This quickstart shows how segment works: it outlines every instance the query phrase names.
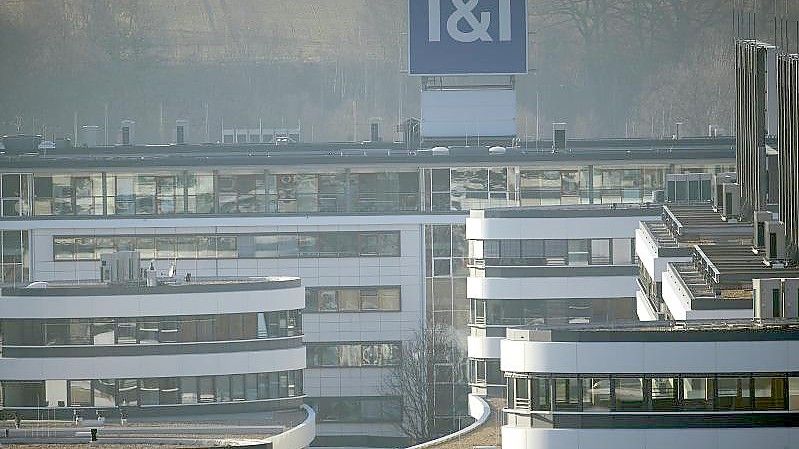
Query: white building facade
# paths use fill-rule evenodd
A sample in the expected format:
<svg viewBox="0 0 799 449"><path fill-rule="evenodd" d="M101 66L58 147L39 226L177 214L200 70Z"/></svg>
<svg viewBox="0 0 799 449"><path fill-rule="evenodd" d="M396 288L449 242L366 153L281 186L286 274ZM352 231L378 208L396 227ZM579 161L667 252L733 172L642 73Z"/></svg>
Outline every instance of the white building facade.
<svg viewBox="0 0 799 449"><path fill-rule="evenodd" d="M679 442L680 447L701 449L742 449L746 448L781 449L795 446L799 440L799 429L796 425L799 408L799 364L796 322L777 321L754 324L750 321L736 324L695 323L679 328L669 322L656 322L638 327L573 327L569 329L511 329L502 344L502 369L506 372L508 402L502 434L502 449L666 449Z"/></svg>

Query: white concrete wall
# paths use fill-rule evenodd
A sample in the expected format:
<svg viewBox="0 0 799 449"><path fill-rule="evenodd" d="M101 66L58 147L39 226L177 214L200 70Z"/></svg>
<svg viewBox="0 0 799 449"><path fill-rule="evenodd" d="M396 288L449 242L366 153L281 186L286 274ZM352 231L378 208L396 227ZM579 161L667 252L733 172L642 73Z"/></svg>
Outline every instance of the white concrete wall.
<svg viewBox="0 0 799 449"><path fill-rule="evenodd" d="M717 319L751 319L754 315L753 309L723 309L693 310L689 294L685 291L676 275L666 270L662 276L662 294L664 302L675 320L694 320Z"/></svg>
<svg viewBox="0 0 799 449"><path fill-rule="evenodd" d="M110 379L222 375L230 374L272 372L304 369L306 364L306 351L304 347L287 349L227 353L99 357L3 358L0 364L0 379L9 380L82 379Z"/></svg>
<svg viewBox="0 0 799 449"><path fill-rule="evenodd" d="M662 373L679 374L702 373L768 372L789 372L799 370L799 341L719 341L697 342L550 342L503 340L501 344L501 367L502 371L540 373Z"/></svg>
<svg viewBox="0 0 799 449"><path fill-rule="evenodd" d="M632 238L641 221L658 220L658 216L634 216L630 217L589 217L565 218L466 218L466 238L472 240L505 239L580 239L603 238Z"/></svg>
<svg viewBox="0 0 799 449"><path fill-rule="evenodd" d="M569 277L494 278L486 278L468 277L467 282L467 296L472 299L555 299L584 298L588 299L599 298L626 298L635 297L636 285L634 276L583 276Z"/></svg>
<svg viewBox="0 0 799 449"><path fill-rule="evenodd" d="M663 257L659 255L656 249L656 244L648 237L647 233L638 228L635 232L636 244L636 254L642 265L646 270L650 277L655 282L661 282L663 273L666 272L667 264L671 262L690 262L692 257Z"/></svg>
<svg viewBox="0 0 799 449"><path fill-rule="evenodd" d="M500 348L500 344L504 337L489 337L471 336L471 335L467 337L467 343L468 355L470 358L491 359L499 359L501 354Z"/></svg>
<svg viewBox="0 0 799 449"><path fill-rule="evenodd" d="M520 428L506 425L502 427L502 449L672 449L676 447L683 449L790 449L799 447L799 428L728 428L706 429L547 429Z"/></svg>
<svg viewBox="0 0 799 449"><path fill-rule="evenodd" d="M305 294L302 286L268 290L233 291L198 293L133 294L128 295L86 296L4 296L0 302L0 318L75 318L164 316L218 314L225 314L303 309L305 305Z"/></svg>
<svg viewBox="0 0 799 449"><path fill-rule="evenodd" d="M274 449L301 449L309 447L316 436L316 419L315 412L305 404L303 407L306 411L307 415L305 421L281 434L270 437L266 441L272 443Z"/></svg>

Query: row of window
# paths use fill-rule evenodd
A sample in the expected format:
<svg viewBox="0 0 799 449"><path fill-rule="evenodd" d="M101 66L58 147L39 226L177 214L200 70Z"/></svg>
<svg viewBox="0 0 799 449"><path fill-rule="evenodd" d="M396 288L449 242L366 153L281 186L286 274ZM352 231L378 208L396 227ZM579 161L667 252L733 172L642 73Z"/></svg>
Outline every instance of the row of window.
<svg viewBox="0 0 799 449"><path fill-rule="evenodd" d="M193 173L181 171L170 173L148 174L120 173L93 173L48 176L25 174L3 174L0 186L0 213L6 216L34 215L147 215L241 213L317 213L419 211L420 207L419 172L348 173L344 171L318 174L270 174L264 171L235 174ZM676 166L663 164L639 168L598 166L563 169L527 169L522 167L427 169L423 170L426 210L465 210L493 205L540 205L639 202L648 201L653 190L665 189L665 173L712 173L735 171L730 165Z"/></svg>
<svg viewBox="0 0 799 449"><path fill-rule="evenodd" d="M0 320L0 334L5 346L100 345L179 343L248 340L297 336L302 334L301 312L297 310L214 315L120 318L12 320Z"/></svg>
<svg viewBox="0 0 799 449"><path fill-rule="evenodd" d="M383 422L398 423L402 418L402 403L400 397L320 397L307 399L306 402L315 410L318 423L372 423Z"/></svg>
<svg viewBox="0 0 799 449"><path fill-rule="evenodd" d="M384 367L397 365L400 360L402 349L401 342L370 343L360 342L351 343L309 343L306 348L307 354L307 364L308 368L331 367Z"/></svg>
<svg viewBox="0 0 799 449"><path fill-rule="evenodd" d="M510 408L538 411L579 411L592 412L615 411L619 412L634 411L732 411L799 410L799 377L783 375L694 375L686 376L654 375L643 377L599 375L595 376L558 377L554 376L507 377L507 400Z"/></svg>
<svg viewBox="0 0 799 449"><path fill-rule="evenodd" d="M523 206L544 205L637 203L651 201L652 191L665 189L665 178L667 173L716 173L735 170L734 166L718 164L704 165L661 165L635 167L593 166L561 169L529 169L518 167L484 169L474 168L424 169L425 201L427 210L443 211L519 205Z"/></svg>
<svg viewBox="0 0 799 449"><path fill-rule="evenodd" d="M286 258L399 257L400 255L400 232L379 232L333 231L335 232L227 235L103 236L54 236L53 241L53 256L55 261L86 261L99 260L101 255L118 251L138 251L143 260L165 259Z"/></svg>
<svg viewBox="0 0 799 449"><path fill-rule="evenodd" d="M578 298L576 299L525 300L489 300L475 299L471 300L471 311L470 324L483 325L531 325L554 324L597 323L636 319L636 313L635 302L633 298L600 298L594 299Z"/></svg>
<svg viewBox="0 0 799 449"><path fill-rule="evenodd" d="M615 239L541 239L473 240L469 240L469 254L472 259L491 259L500 265L551 266L626 265L632 265L635 258L635 246L634 239L625 238Z"/></svg>
<svg viewBox="0 0 799 449"><path fill-rule="evenodd" d="M295 213L390 212L419 210L419 185L417 172L301 174L269 174L265 173L223 174L178 172L155 174L129 174L95 173L47 176L19 174L2 174L5 197L2 201L4 216L36 215L41 216L101 215L150 215L236 213L244 214L267 213ZM31 198L29 183L33 179L33 202Z"/></svg>
<svg viewBox="0 0 799 449"><path fill-rule="evenodd" d="M63 380L31 381L2 381L1 385L5 407L91 407L102 408L223 403L296 397L303 395L301 370L277 372L210 376L126 379Z"/></svg>
<svg viewBox="0 0 799 449"><path fill-rule="evenodd" d="M401 287L375 287L371 288L357 287L329 288L306 288L306 312L392 312L401 310Z"/></svg>

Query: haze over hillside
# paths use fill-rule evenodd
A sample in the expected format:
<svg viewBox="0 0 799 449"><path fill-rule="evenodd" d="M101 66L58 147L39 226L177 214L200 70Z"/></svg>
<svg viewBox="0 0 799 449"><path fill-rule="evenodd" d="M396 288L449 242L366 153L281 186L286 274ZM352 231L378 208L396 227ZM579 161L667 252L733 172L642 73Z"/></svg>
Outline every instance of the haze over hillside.
<svg viewBox="0 0 799 449"><path fill-rule="evenodd" d="M405 0L0 0L0 132L42 132L71 135L75 113L80 124L102 124L107 105L112 130L122 118L136 119L138 137L149 142L170 139L159 123L163 107L163 128L169 131L175 119L189 118L194 140L205 140L207 104L209 140L217 141L222 118L227 125L252 126L261 119L265 127L302 124L305 140L346 140L366 137L370 119L382 118L385 138L393 138L393 127L400 117L418 116L418 80L405 75ZM683 121L686 134L702 134L710 123L730 132L734 84L728 55L732 50L731 1L653 0L543 0L529 3L532 47L531 64L538 73L519 78L520 131L534 136L537 102L543 134L552 121L569 121L570 133L583 136L670 135L675 121ZM768 9L763 9L761 31L766 29Z"/></svg>

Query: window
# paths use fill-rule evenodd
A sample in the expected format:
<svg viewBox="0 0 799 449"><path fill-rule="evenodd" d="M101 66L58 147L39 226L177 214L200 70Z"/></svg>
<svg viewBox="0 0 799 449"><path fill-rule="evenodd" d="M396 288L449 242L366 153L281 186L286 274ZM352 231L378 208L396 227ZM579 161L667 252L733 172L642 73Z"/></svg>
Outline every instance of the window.
<svg viewBox="0 0 799 449"><path fill-rule="evenodd" d="M554 409L563 411L578 410L580 406L581 398L580 382L578 378L554 378Z"/></svg>
<svg viewBox="0 0 799 449"><path fill-rule="evenodd" d="M534 410L549 410L551 402L550 383L549 379L542 377L534 377L530 379L530 386L532 394L532 403L531 405Z"/></svg>
<svg viewBox="0 0 799 449"><path fill-rule="evenodd" d="M182 377L180 380L180 386L181 404L196 404L198 401L198 385L196 377Z"/></svg>
<svg viewBox="0 0 799 449"><path fill-rule="evenodd" d="M69 402L71 407L92 407L92 396L91 380L72 380L68 382L69 394Z"/></svg>
<svg viewBox="0 0 799 449"><path fill-rule="evenodd" d="M750 388L751 390L751 380L747 377L717 377L717 393L716 408L719 410L731 411L740 410L751 410L752 406Z"/></svg>
<svg viewBox="0 0 799 449"><path fill-rule="evenodd" d="M216 389L215 393L216 402L231 402L230 377L228 376L214 376L214 381Z"/></svg>
<svg viewBox="0 0 799 449"><path fill-rule="evenodd" d="M691 378L687 377L682 379L683 407L686 410L713 410L713 380L710 378Z"/></svg>
<svg viewBox="0 0 799 449"><path fill-rule="evenodd" d="M785 378L779 377L754 377L753 381L754 385L754 410L785 410L785 398L784 394L785 382Z"/></svg>
<svg viewBox="0 0 799 449"><path fill-rule="evenodd" d="M513 404L514 408L528 409L531 407L530 382L530 378L514 378L514 400Z"/></svg>
<svg viewBox="0 0 799 449"><path fill-rule="evenodd" d="M589 240L570 240L568 245L568 252L569 250L568 259L569 265L574 266L585 266L589 264Z"/></svg>
<svg viewBox="0 0 799 449"><path fill-rule="evenodd" d="M610 379L606 378L582 378L583 406L583 411L610 411Z"/></svg>
<svg viewBox="0 0 799 449"><path fill-rule="evenodd" d="M206 376L197 378L199 395L199 403L208 403L217 402L216 397L214 385L214 378L210 376Z"/></svg>
<svg viewBox="0 0 799 449"><path fill-rule="evenodd" d="M615 410L622 411L639 410L643 410L645 405L644 398L643 383L643 379L639 378L614 378L613 382L615 397Z"/></svg>
<svg viewBox="0 0 799 449"><path fill-rule="evenodd" d="M610 258L610 249L609 240L595 239L591 241L591 265L609 265L611 261Z"/></svg>
<svg viewBox="0 0 799 449"><path fill-rule="evenodd" d="M117 388L115 380L110 379L93 380L93 403L95 407L115 407L115 396Z"/></svg>
<svg viewBox="0 0 799 449"><path fill-rule="evenodd" d="M180 404L180 399L181 399L179 387L178 378L161 378L159 381L159 405L165 405Z"/></svg>
<svg viewBox="0 0 799 449"><path fill-rule="evenodd" d="M676 387L677 383L677 379L673 378L650 378L651 404L652 410L661 411L672 411L677 410L678 406L677 401L677 395L678 391Z"/></svg>
<svg viewBox="0 0 799 449"><path fill-rule="evenodd" d="M118 406L138 406L139 402L138 387L138 383L137 379L120 379L118 382Z"/></svg>
<svg viewBox="0 0 799 449"><path fill-rule="evenodd" d="M159 405L159 399L160 383L158 378L148 378L140 380L140 397L142 406L146 406Z"/></svg>
<svg viewBox="0 0 799 449"><path fill-rule="evenodd" d="M631 240L627 238L621 239L613 239L613 265L632 265L633 245Z"/></svg>
<svg viewBox="0 0 799 449"><path fill-rule="evenodd" d="M788 409L794 411L799 409L799 377L789 377L789 384L788 399L789 397Z"/></svg>

